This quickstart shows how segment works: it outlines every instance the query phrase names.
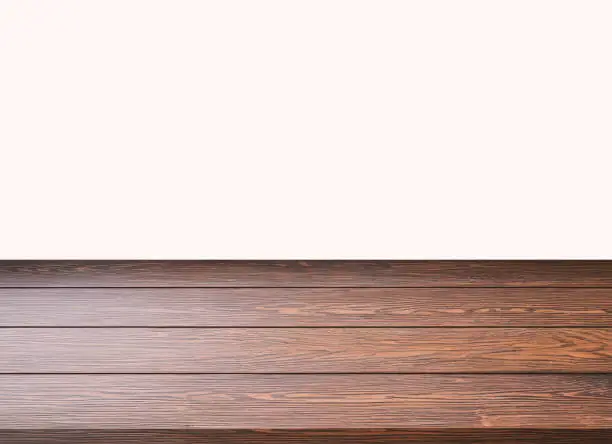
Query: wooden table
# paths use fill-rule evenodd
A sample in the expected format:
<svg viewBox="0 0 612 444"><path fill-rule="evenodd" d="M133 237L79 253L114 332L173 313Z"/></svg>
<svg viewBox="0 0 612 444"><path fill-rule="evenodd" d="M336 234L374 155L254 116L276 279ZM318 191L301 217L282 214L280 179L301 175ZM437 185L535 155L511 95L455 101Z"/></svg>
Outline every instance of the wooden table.
<svg viewBox="0 0 612 444"><path fill-rule="evenodd" d="M236 443L265 443L536 442L567 443L612 442L612 261L80 261L0 261L0 440L3 444L60 442L137 444Z"/></svg>

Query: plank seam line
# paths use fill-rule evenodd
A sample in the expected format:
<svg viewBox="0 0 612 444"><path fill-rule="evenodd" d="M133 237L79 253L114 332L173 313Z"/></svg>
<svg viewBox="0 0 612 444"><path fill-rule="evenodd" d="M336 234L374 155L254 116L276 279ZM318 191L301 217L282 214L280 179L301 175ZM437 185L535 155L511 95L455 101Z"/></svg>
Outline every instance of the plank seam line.
<svg viewBox="0 0 612 444"><path fill-rule="evenodd" d="M575 329L612 329L612 326L606 325L566 325L552 326L548 325L540 326L518 326L514 325L508 326L501 325L455 326L449 325L431 326L396 326L392 325L384 326L365 326L354 325L344 326L340 325L320 326L284 326L280 325L274 326L206 326L166 325L114 325L98 326L76 325L55 326L18 325L14 326L8 325L0 325L0 330L5 329L116 329L220 329L516 329L562 329L566 330Z"/></svg>
<svg viewBox="0 0 612 444"><path fill-rule="evenodd" d="M239 375L262 376L296 376L305 375L322 376L355 375L430 375L437 376L450 375L454 376L463 375L523 375L527 376L534 375L565 375L604 376L608 376L612 377L612 371L606 372L596 371L598 372L565 372L545 371L541 372L535 371L511 372L506 371L498 372L492 372L487 372L379 372L12 372L0 373L0 378L7 376L75 376L79 375L83 376L94 375L107 376L136 375L172 375L176 376L201 375Z"/></svg>
<svg viewBox="0 0 612 444"><path fill-rule="evenodd" d="M0 290L7 289L19 290L34 289L114 289L118 290L135 289L223 289L286 289L392 289L462 289L467 290L490 289L555 289L578 290L589 289L608 290L612 290L612 286L559 286L553 285L531 286L512 285L500 286L465 285L457 286L337 286L333 285L309 286L201 286L101 286L10 286L3 286L0 281Z"/></svg>

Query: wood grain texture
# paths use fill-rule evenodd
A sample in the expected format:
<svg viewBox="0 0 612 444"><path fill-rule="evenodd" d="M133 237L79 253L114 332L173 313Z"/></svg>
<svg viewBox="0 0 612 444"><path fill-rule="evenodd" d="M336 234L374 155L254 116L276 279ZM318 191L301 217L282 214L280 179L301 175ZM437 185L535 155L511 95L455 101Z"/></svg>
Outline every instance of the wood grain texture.
<svg viewBox="0 0 612 444"><path fill-rule="evenodd" d="M0 328L0 373L284 373L427 372L434 373L457 372L612 372L612 329L502 328L379 328L293 328L205 329L183 328L53 328L49 329L29 328Z"/></svg>
<svg viewBox="0 0 612 444"><path fill-rule="evenodd" d="M30 288L10 289L4 288L0 290L0 326L215 326L244 327L255 326L575 326L612 326L612 289L524 288L270 288L263 289L209 288Z"/></svg>
<svg viewBox="0 0 612 444"><path fill-rule="evenodd" d="M605 443L612 441L612 261L0 261L0 444L79 442L128 444L229 443L305 443L496 442Z"/></svg>
<svg viewBox="0 0 612 444"><path fill-rule="evenodd" d="M299 429L344 428L538 428L591 429L612 428L612 383L610 375L5 375L0 377L0 429L106 429L265 428Z"/></svg>
<svg viewBox="0 0 612 444"><path fill-rule="evenodd" d="M470 287L496 287L500 286L525 287L612 287L612 261L75 261L0 261L0 286L5 287L290 287L442 287L447 286Z"/></svg>
<svg viewBox="0 0 612 444"><path fill-rule="evenodd" d="M609 444L612 440L612 429L578 430L516 429L407 429L295 430L214 430L62 430L0 431L0 443L5 444L140 444L400 444L404 443L437 444L504 444L527 443L552 444Z"/></svg>

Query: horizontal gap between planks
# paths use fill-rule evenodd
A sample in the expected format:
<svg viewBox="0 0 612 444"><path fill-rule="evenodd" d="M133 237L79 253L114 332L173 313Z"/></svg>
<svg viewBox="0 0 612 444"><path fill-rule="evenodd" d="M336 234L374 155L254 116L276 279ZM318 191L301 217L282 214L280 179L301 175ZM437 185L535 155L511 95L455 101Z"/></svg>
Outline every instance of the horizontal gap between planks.
<svg viewBox="0 0 612 444"><path fill-rule="evenodd" d="M131 375L170 375L174 376L191 375L233 375L266 376L285 376L308 375L316 376L369 375L428 375L435 376L452 375L456 376L465 375L532 375L536 376L555 375L565 375L569 376L573 375L590 376L612 376L612 372L562 372L548 371L544 372L530 371L521 371L513 372L509 371L493 372L429 372L372 372L367 372L10 372L0 373L0 379L5 376L47 376L51 377L60 375L69 376L106 375L110 376Z"/></svg>
<svg viewBox="0 0 612 444"><path fill-rule="evenodd" d="M612 326L602 325L557 325L553 326L549 325L541 326L536 325L530 326L480 325L460 326L444 325L434 326L430 325L426 326L394 326L396 325L382 326L352 325L346 326L338 325L320 326L285 326L281 325L271 326L242 326L238 325L232 326L207 326L163 325L159 326L155 325L120 325L98 326L67 325L61 326L24 326L22 325L10 326L3 325L0 329L66 329L70 328L77 329L154 329L262 329L530 329L610 329Z"/></svg>
<svg viewBox="0 0 612 444"><path fill-rule="evenodd" d="M159 286L2 286L0 289L7 290L46 289L50 290L55 289L103 289L108 290L147 289L151 290L158 289L218 289L216 290L231 289L237 290L246 289L296 289L300 290L315 289L391 289L456 289L471 290L488 289L556 289L579 290L583 289L606 290L612 290L612 286L561 286L553 285L531 286L510 285L504 286L497 285L493 286L485 286L481 285L475 286L466 285L456 286L336 286L332 285L316 286L212 286L165 286L161 285Z"/></svg>

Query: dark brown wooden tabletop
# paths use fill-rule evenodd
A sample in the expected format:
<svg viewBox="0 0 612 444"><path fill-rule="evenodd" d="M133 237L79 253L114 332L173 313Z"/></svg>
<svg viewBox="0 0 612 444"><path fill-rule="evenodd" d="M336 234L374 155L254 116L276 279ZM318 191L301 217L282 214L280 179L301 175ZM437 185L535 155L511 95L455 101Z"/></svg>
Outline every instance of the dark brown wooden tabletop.
<svg viewBox="0 0 612 444"><path fill-rule="evenodd" d="M233 443L284 443L517 442L586 443L612 442L612 261L1 261L0 266L0 444L73 442L134 444Z"/></svg>

